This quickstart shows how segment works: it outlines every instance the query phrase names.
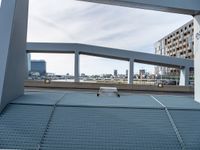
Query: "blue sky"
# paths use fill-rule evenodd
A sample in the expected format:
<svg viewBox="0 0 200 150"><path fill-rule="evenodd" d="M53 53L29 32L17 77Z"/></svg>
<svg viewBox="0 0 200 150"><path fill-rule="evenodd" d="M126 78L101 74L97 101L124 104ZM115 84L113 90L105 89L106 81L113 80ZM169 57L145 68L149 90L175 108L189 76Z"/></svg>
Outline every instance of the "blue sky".
<svg viewBox="0 0 200 150"><path fill-rule="evenodd" d="M111 47L143 52L154 53L154 43L169 33L192 19L192 17L190 16L168 13L146 10L99 4L70 0L30 0L28 35L28 41L35 42L62 42L71 43L69 42L83 43ZM125 70L128 69L128 62L119 61L87 56L81 56L81 72L88 74L93 74L112 73L115 68L121 73L125 73ZM73 74L73 55L61 55L33 54L31 59L43 59L47 60L47 68L48 72L55 72L59 74L64 74L68 73ZM149 66L141 64L136 64L134 69L137 73L139 68L146 69L151 72L154 72L153 66Z"/></svg>

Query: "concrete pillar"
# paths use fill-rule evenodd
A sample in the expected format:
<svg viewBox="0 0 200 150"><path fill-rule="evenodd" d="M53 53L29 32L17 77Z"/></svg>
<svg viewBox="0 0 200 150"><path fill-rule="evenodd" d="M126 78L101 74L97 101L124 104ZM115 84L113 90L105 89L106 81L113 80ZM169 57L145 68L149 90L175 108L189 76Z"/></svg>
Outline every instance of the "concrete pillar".
<svg viewBox="0 0 200 150"><path fill-rule="evenodd" d="M26 80L28 78L29 74L29 73L31 70L31 55L32 54L28 53L25 55L27 56L25 61L26 69Z"/></svg>
<svg viewBox="0 0 200 150"><path fill-rule="evenodd" d="M26 54L25 61L25 66L26 70L24 71L26 71L25 76L26 74L25 79L25 80L28 79L28 75L29 73L28 68L29 70L28 65L28 54Z"/></svg>
<svg viewBox="0 0 200 150"><path fill-rule="evenodd" d="M31 70L31 54L29 52L27 55L27 59L28 67L27 65L28 69L28 72L32 71Z"/></svg>
<svg viewBox="0 0 200 150"><path fill-rule="evenodd" d="M128 80L128 84L133 84L134 70L134 59L130 59L129 62L129 73Z"/></svg>
<svg viewBox="0 0 200 150"><path fill-rule="evenodd" d="M184 67L180 69L180 78L179 85L182 86L188 86L189 84L189 67Z"/></svg>
<svg viewBox="0 0 200 150"><path fill-rule="evenodd" d="M79 57L79 51L75 51L75 57L74 66L75 64L74 71L74 81L76 82L80 82L79 78L80 74L80 66L79 62L80 64L79 60L80 62Z"/></svg>
<svg viewBox="0 0 200 150"><path fill-rule="evenodd" d="M24 94L24 78L25 80L27 70L26 65L26 50L27 28L28 12L28 8L29 0L2 0L0 11L0 67L0 113L8 103L14 99Z"/></svg>
<svg viewBox="0 0 200 150"><path fill-rule="evenodd" d="M198 15L194 17L194 70L195 86L195 100L200 103L200 15Z"/></svg>

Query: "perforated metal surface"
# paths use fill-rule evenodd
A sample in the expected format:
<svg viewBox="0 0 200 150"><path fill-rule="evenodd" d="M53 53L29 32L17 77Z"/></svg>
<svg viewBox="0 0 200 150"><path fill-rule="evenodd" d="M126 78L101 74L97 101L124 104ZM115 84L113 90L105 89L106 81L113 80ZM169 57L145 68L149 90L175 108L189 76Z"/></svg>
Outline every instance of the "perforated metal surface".
<svg viewBox="0 0 200 150"><path fill-rule="evenodd" d="M114 150L118 149L129 150L147 150L176 150L185 148L187 150L200 150L200 123L199 118L200 114L200 110L198 110L199 104L193 102L192 97L160 96L155 96L136 94L122 94L121 98L113 97L96 97L96 93L64 92L55 93L51 92L29 92L24 96L19 98L9 105L0 116L0 149L38 149L53 150L57 149L66 150Z"/></svg>
<svg viewBox="0 0 200 150"><path fill-rule="evenodd" d="M169 109L199 109L200 111L200 104L193 100L195 99L193 97L185 96L166 96L168 95L163 96L165 95L161 96L157 95L157 96L155 95L154 97L156 98L162 103Z"/></svg>
<svg viewBox="0 0 200 150"><path fill-rule="evenodd" d="M36 149L41 139L41 137L46 127L47 122L51 111L51 107L47 106L40 106L20 105L9 105L5 111L0 115L0 149Z"/></svg>
<svg viewBox="0 0 200 150"><path fill-rule="evenodd" d="M148 95L130 94L129 95L121 94L121 96L120 98L115 96L103 96L97 97L96 93L89 93L91 94L85 93L73 93L69 94L66 94L63 99L62 99L58 105L73 106L97 106L116 107L126 107L145 108L164 108L154 100Z"/></svg>
<svg viewBox="0 0 200 150"><path fill-rule="evenodd" d="M56 109L47 133L42 145L42 149L71 149L76 150L83 149L87 150L118 149L129 150L134 149L138 150L153 149L151 150L161 149L176 150L181 149L180 145L164 110L160 110L144 109L146 110L138 109L117 109L113 108L111 109L105 108L63 107L57 107Z"/></svg>
<svg viewBox="0 0 200 150"><path fill-rule="evenodd" d="M11 103L16 104L31 104L48 105L54 105L56 102L57 101L61 98L62 98L62 96L66 93L61 93L45 92L26 92L24 95L18 98Z"/></svg>
<svg viewBox="0 0 200 150"><path fill-rule="evenodd" d="M187 150L200 150L200 115L200 111L184 110L170 110L170 112L177 127L183 139Z"/></svg>

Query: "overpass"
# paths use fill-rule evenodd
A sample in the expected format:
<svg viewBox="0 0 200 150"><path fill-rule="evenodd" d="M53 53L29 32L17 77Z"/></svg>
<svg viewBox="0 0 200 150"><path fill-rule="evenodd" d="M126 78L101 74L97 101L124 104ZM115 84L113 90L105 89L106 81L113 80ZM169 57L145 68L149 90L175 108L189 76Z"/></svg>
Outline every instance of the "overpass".
<svg viewBox="0 0 200 150"><path fill-rule="evenodd" d="M28 43L27 46L27 53L74 53L75 55L75 73L74 71L75 78L75 82L79 82L79 75L80 77L79 69L80 71L79 62L79 55L82 54L93 56L108 58L122 60L129 61L129 84L133 84L134 64L134 62L147 64L178 68L181 70L180 85L185 86L189 85L189 69L194 67L193 60L184 59L158 55L152 54L133 51L127 50L119 49L104 47L90 45L75 43Z"/></svg>
<svg viewBox="0 0 200 150"><path fill-rule="evenodd" d="M12 100L24 94L24 79L26 75L26 68L25 64L26 60L26 47L28 14L29 0L2 0L0 10L0 53L1 51L0 60L0 111ZM86 1L102 3L107 4L146 9L169 12L184 14L186 14L194 16L194 43L195 59L194 63L195 75L195 100L200 102L200 65L200 17L200 0L167 0L163 1L159 0L84 0ZM15 78L12 76L15 75ZM79 55L75 55L76 57ZM130 61L133 62L133 60ZM133 68L130 69L133 70Z"/></svg>

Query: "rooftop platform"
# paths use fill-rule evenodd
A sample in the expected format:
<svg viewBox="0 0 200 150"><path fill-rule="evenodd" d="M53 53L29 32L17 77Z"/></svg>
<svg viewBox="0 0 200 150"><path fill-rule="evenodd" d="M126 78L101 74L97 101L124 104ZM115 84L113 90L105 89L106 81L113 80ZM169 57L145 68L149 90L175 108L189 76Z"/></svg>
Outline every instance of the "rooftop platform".
<svg viewBox="0 0 200 150"><path fill-rule="evenodd" d="M184 149L193 150L200 150L200 104L193 100L193 95L173 94L143 93L120 93L121 97L110 95L96 96L96 92L92 91L88 91L40 90L29 90L22 96L10 103L0 116L0 149L40 149L53 150L57 149L64 150L103 150L114 150L118 149L129 150L135 149L138 150L144 150L148 149L155 150L180 150Z"/></svg>

